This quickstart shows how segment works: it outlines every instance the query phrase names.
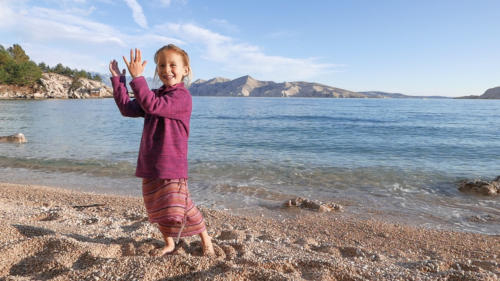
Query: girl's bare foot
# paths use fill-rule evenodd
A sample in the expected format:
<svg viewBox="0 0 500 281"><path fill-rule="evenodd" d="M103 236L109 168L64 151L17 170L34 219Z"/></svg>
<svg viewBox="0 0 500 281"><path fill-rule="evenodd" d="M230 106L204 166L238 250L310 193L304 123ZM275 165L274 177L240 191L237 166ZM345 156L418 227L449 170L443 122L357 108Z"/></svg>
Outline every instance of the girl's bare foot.
<svg viewBox="0 0 500 281"><path fill-rule="evenodd" d="M173 238L171 237L166 237L165 240L165 247L155 253L156 256L163 256L165 255L173 252L175 248L175 244Z"/></svg>
<svg viewBox="0 0 500 281"><path fill-rule="evenodd" d="M202 245L203 255L208 256L215 256L215 252L212 244L211 239L206 230L201 233L200 234Z"/></svg>

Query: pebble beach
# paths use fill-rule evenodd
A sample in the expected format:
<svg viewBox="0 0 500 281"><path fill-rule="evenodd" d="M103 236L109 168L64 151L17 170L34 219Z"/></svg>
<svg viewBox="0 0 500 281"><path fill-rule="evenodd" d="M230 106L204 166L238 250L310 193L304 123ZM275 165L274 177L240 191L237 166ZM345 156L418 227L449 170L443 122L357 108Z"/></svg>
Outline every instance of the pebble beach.
<svg viewBox="0 0 500 281"><path fill-rule="evenodd" d="M181 239L174 253L161 257L153 256L154 251L163 246L161 235L148 220L141 198L87 193L52 187L0 183L0 280L376 280L500 280L500 235L489 235L429 229L377 220L358 218L346 208L343 212L318 212L307 210L278 211L290 214L281 216L246 215L200 207L213 240L216 257L202 256L199 236Z"/></svg>

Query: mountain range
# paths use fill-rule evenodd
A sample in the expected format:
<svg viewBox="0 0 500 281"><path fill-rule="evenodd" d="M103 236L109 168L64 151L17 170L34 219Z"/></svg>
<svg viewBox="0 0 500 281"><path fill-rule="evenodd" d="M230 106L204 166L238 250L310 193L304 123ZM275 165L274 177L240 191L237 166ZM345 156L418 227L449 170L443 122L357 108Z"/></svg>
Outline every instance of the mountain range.
<svg viewBox="0 0 500 281"><path fill-rule="evenodd" d="M305 82L286 82L278 83L270 81L259 81L247 75L233 80L225 78L219 77L208 80L196 80L190 85L189 90L193 96L223 96L246 97L312 97L335 98L445 98L447 97L429 96L410 96L398 93L389 93L377 91L356 92L317 83Z"/></svg>
<svg viewBox="0 0 500 281"><path fill-rule="evenodd" d="M306 82L283 82L279 83L271 81L263 81L257 80L248 75L231 80L227 78L218 77L208 80L199 79L191 83L189 90L193 96L220 96L243 97L311 97L334 98L450 98L443 96L412 96L399 93L391 93L379 91L367 91L357 92L316 83ZM500 99L500 87L489 89L481 96L475 96L457 97L460 99ZM151 88L157 88L161 82L155 81L151 78L146 79ZM105 83L109 83L109 79L103 79ZM128 76L127 81L132 80Z"/></svg>

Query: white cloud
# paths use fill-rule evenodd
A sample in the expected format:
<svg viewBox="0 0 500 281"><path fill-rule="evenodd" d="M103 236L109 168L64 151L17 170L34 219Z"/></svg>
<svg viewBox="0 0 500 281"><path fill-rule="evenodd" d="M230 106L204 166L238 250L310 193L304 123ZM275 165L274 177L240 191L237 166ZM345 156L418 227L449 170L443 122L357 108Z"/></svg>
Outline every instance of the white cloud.
<svg viewBox="0 0 500 281"><path fill-rule="evenodd" d="M0 9L0 27L5 31L9 31L28 38L27 42L52 42L55 40L66 40L72 43L76 41L86 44L108 44L122 47L126 47L132 42L142 42L166 44L166 43L185 44L182 40L153 33L143 33L139 35L134 35L124 34L112 26L89 20L81 16L81 13L76 10L60 10L37 7L25 8L11 8L7 5L4 5L3 9ZM93 6L88 9L94 9Z"/></svg>
<svg viewBox="0 0 500 281"><path fill-rule="evenodd" d="M187 5L187 0L157 0L156 3L159 3L161 6L168 7L175 1L176 2L178 2L185 5L186 3Z"/></svg>
<svg viewBox="0 0 500 281"><path fill-rule="evenodd" d="M239 32L239 27L233 24L224 19L213 19L209 22L229 32Z"/></svg>
<svg viewBox="0 0 500 281"><path fill-rule="evenodd" d="M50 63L57 61L69 66L91 70L106 69L107 59L132 47L147 48L172 43L186 47L190 50L195 50L201 61L206 61L215 66L217 70L212 74L230 73L235 76L249 74L259 79L269 79L277 81L308 80L317 80L317 77L332 73L337 69L338 65L322 63L320 59L311 57L301 58L295 58L273 55L269 54L260 47L194 24L165 23L138 34L123 33L120 29L113 26L92 20L70 6L59 9L37 7L32 5L22 5L23 1L15 2L0 1L3 5L0 11L0 34L9 34L15 35L8 39L2 38L7 44L20 43L28 48L30 56L36 61L43 61ZM93 7L87 4L87 8L77 7L92 12Z"/></svg>
<svg viewBox="0 0 500 281"><path fill-rule="evenodd" d="M202 58L210 61L219 63L221 68L227 71L240 75L250 74L262 79L271 79L279 81L289 80L308 80L327 73L334 72L334 68L340 65L318 62L318 58L292 58L280 56L275 56L267 54L257 46L246 43L240 43L232 38L193 24L174 24L170 23L158 26L154 29L163 29L189 43L195 45L199 45L203 51Z"/></svg>
<svg viewBox="0 0 500 281"><path fill-rule="evenodd" d="M8 38L2 37L5 48L14 43L20 43L34 61L47 63L53 65L60 63L75 68L106 73L108 60L116 56L120 57L120 53L125 54L128 48L133 47L145 48L154 45L163 45L168 43L185 44L184 41L166 36L159 33L145 32L138 34L124 34L119 30L109 25L90 20L71 7L66 7L62 9L52 9L22 5L17 2L10 5L4 5L0 11L0 34L7 34Z"/></svg>
<svg viewBox="0 0 500 281"><path fill-rule="evenodd" d="M166 7L170 6L170 5L172 1L170 0L160 0L160 3L164 6L168 6Z"/></svg>
<svg viewBox="0 0 500 281"><path fill-rule="evenodd" d="M112 43L124 46L125 42L120 37L118 31L107 25L85 19L79 16L75 16L70 14L64 14L57 10L35 7L29 11L21 24L26 32L30 33L32 37L42 39L65 39L97 43Z"/></svg>
<svg viewBox="0 0 500 281"><path fill-rule="evenodd" d="M142 8L136 0L124 0L126 3L130 8L132 10L133 16L134 21L140 26L145 29L149 26L147 26L147 21Z"/></svg>

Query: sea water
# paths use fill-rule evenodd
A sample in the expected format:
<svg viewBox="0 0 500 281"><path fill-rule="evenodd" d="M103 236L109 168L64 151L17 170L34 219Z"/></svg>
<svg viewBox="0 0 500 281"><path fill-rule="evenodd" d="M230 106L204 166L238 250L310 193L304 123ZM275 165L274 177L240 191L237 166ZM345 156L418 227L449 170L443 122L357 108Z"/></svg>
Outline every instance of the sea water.
<svg viewBox="0 0 500 281"><path fill-rule="evenodd" d="M500 198L463 194L456 189L461 179L483 178L491 180L500 174L500 100L412 99L351 99L194 97L189 145L190 189L197 204L234 210L273 208L288 199L299 196L326 201L343 202L350 211L364 218L381 213L385 219L405 220L424 226L492 234L500 234ZM143 118L122 118L112 99L80 100L0 101L0 136L23 133L29 141L25 144L0 143L0 182L47 185L115 194L140 195L140 180L134 177L135 166L141 135Z"/></svg>

